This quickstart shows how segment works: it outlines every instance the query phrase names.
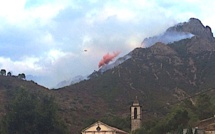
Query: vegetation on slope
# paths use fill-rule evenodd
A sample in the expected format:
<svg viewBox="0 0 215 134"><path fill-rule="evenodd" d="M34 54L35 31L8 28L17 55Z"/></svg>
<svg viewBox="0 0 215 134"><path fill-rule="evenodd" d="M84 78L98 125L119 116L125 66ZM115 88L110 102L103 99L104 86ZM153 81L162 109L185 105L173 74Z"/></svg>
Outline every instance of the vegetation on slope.
<svg viewBox="0 0 215 134"><path fill-rule="evenodd" d="M195 97L196 98L187 99L179 103L172 106L170 111L166 116L158 118L151 119L147 121L144 121L142 128L139 129L134 132L134 134L153 134L157 133L164 134L168 132L172 133L176 133L180 134L183 130L184 128L188 128L194 127L199 120L206 119L214 116L215 110L215 106L212 102L213 100L209 95L205 94L200 94ZM194 104L192 101L195 101L195 106Z"/></svg>
<svg viewBox="0 0 215 134"><path fill-rule="evenodd" d="M104 72L94 72L95 75L90 79L82 82L53 91L50 94L54 95L60 107L57 111L58 111L62 118L70 128L70 130L73 134L80 133L81 129L85 128L95 121L101 120L110 125L117 127L126 131L130 130L129 122L130 108L133 99L137 96L140 103L143 107L143 113L148 113L143 115L144 121L149 119L154 121L145 123L144 131L150 133L158 131L175 131L175 129L180 129L176 126L187 127L198 120L211 116L214 108L206 109L212 105L210 104L198 103L208 99L215 101L214 93L207 97L202 97L200 100L196 99L197 105L193 105L193 103L189 103L178 105L176 106L180 108L170 108L171 105L177 102L209 88L214 88L215 84L213 80L215 79L215 45L213 37L209 34L210 38L204 38L199 35L204 35L204 30L202 34L198 34L190 39L186 39L166 45L161 43L157 43L153 46L149 48L137 48L130 53L131 58L119 65L111 69ZM45 89L32 82L23 81L23 79L15 79L12 77L7 77L7 81L3 79L4 75L6 79L6 71L2 70L2 75L0 78L0 103L3 104L8 104L7 90L15 90L24 87L33 93L37 93L38 89L41 91ZM0 118L7 112L3 105L0 105ZM160 120L153 120L153 118L159 118L164 117ZM171 127L168 126L172 123L176 124ZM195 30L195 28L190 30Z"/></svg>
<svg viewBox="0 0 215 134"><path fill-rule="evenodd" d="M8 91L8 93L7 93L11 100L7 106L6 107L6 115L2 118L1 122L0 131L1 134L22 134L26 133L31 134L46 134L50 133L55 134L64 134L68 133L68 130L65 123L61 120L57 112L58 109L53 97L45 95L41 93L39 93L33 94L28 91L24 89L16 89L18 90Z"/></svg>

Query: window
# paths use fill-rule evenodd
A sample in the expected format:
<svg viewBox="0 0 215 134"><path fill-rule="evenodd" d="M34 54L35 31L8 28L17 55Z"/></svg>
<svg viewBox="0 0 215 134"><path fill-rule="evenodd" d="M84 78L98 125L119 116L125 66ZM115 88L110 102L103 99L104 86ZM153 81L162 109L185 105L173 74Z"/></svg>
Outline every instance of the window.
<svg viewBox="0 0 215 134"><path fill-rule="evenodd" d="M134 108L134 119L137 119L137 108Z"/></svg>

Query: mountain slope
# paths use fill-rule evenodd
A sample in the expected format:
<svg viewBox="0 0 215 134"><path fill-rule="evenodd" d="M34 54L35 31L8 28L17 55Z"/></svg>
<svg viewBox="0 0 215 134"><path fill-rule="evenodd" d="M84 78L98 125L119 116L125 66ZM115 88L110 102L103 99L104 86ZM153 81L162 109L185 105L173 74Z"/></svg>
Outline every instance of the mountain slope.
<svg viewBox="0 0 215 134"><path fill-rule="evenodd" d="M55 92L59 99L59 102L62 103L62 108L67 115L70 113L70 117L66 117L74 130L80 131L80 125L84 126L87 121L91 119L100 119L105 117L114 115L123 118L129 117L130 111L130 106L133 99L137 96L143 106L143 110L145 114L144 119L149 115L161 115L167 113L168 109L157 110L158 108L167 106L201 91L215 86L213 79L215 79L215 71L213 67L215 66L215 44L213 35L209 27L205 27L198 19L191 18L188 22L177 25L168 29L167 31L189 33L194 36L187 38L167 44L167 45L159 42L148 48L137 48L128 54L129 58L114 67L104 71L95 72L91 75L89 80L83 81L77 84L62 88L56 91ZM76 123L71 121L76 120Z"/></svg>
<svg viewBox="0 0 215 134"><path fill-rule="evenodd" d="M10 100L11 99L10 97L11 93L16 91L18 89L26 89L31 92L35 93L36 92L41 92L45 94L50 94L51 92L47 88L43 87L32 81L29 81L23 80L17 77L9 76L2 76L0 75L0 107L0 119L2 119L2 116L5 115L6 110L5 109L5 108Z"/></svg>
<svg viewBox="0 0 215 134"><path fill-rule="evenodd" d="M187 38L183 38L179 40L167 43L167 44L155 41L156 42L153 46L146 48L136 48L124 57L117 60L116 63L91 74L88 79L72 85L54 90L48 90L31 81L25 81L12 77L0 76L0 104L7 104L8 100L5 95L8 90L14 90L17 88L26 88L33 92L37 91L41 91L45 93L54 95L60 106L59 112L70 128L71 133L75 134L79 134L81 130L96 120L109 119L109 120L113 118L120 122L128 122L128 126L120 126L121 123L116 124L116 127L122 129L127 129L124 131L129 131L130 127L129 122L130 118L130 107L133 100L137 97L143 107L143 119L146 120L154 116L159 117L169 112L168 106L202 91L215 87L214 78L215 80L215 43L213 35L209 27L202 24L200 20L192 18L187 22L181 23L166 30L172 33L180 33L193 34ZM4 105L1 105L0 110L0 118L5 114ZM149 39L154 41L158 37L153 37ZM213 91L211 94L215 94Z"/></svg>

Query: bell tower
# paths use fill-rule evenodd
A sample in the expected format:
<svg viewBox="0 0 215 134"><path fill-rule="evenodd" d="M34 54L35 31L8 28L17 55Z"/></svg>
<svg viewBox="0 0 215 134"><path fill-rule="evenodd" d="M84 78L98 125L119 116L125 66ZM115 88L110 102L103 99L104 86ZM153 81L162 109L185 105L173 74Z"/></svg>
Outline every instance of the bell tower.
<svg viewBox="0 0 215 134"><path fill-rule="evenodd" d="M131 132L141 127L142 123L142 107L139 105L139 101L137 100L137 96L133 103L131 107Z"/></svg>

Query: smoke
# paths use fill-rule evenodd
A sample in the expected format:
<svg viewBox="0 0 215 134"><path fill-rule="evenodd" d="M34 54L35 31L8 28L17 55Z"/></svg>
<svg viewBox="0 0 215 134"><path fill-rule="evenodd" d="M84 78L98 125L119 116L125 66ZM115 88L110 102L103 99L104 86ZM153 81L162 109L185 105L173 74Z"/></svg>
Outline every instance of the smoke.
<svg viewBox="0 0 215 134"><path fill-rule="evenodd" d="M71 85L77 83L81 82L81 81L89 79L86 77L88 76L77 75L79 76L76 76L72 78L70 78L66 80L64 80L57 84L53 89L56 89Z"/></svg>
<svg viewBox="0 0 215 134"><path fill-rule="evenodd" d="M102 66L102 68L98 71L102 73L117 66L121 64L125 61L131 58L131 55L129 54L126 55L116 60L114 63Z"/></svg>
<svg viewBox="0 0 215 134"><path fill-rule="evenodd" d="M184 32L168 31L164 32L166 33L160 35L148 38L145 38L142 43L142 46L145 47L149 47L153 45L158 42L161 42L165 44L172 43L176 41L178 41L184 39L193 37L194 35L190 33Z"/></svg>
<svg viewBox="0 0 215 134"><path fill-rule="evenodd" d="M118 56L120 52L113 52L113 54L108 54L110 53L105 54L101 60L98 65L99 68L107 64L111 61L116 57Z"/></svg>

